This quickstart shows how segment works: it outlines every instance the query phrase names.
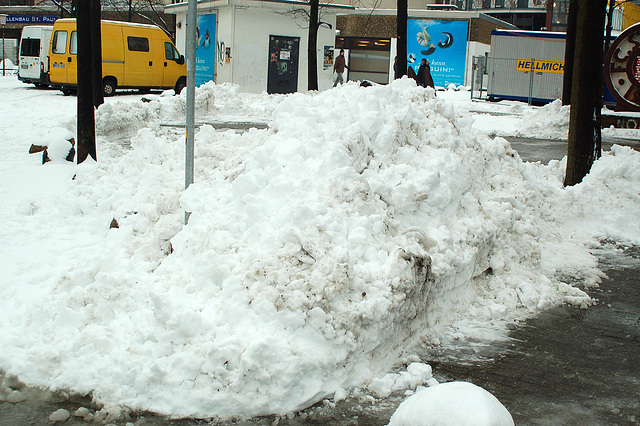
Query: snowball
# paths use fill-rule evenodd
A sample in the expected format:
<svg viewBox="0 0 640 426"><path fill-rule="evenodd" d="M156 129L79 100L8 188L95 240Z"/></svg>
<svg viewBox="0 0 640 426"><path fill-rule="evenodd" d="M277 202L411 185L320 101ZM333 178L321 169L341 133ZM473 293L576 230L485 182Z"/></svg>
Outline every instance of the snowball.
<svg viewBox="0 0 640 426"><path fill-rule="evenodd" d="M397 409L391 418L388 426L442 426L446 425L467 426L513 426L514 422L509 412L492 394L478 386L467 382L448 382L420 390L405 400Z"/></svg>
<svg viewBox="0 0 640 426"><path fill-rule="evenodd" d="M7 402L14 403L18 403L22 402L26 400L26 396L22 392L15 390L14 389L6 398Z"/></svg>
<svg viewBox="0 0 640 426"><path fill-rule="evenodd" d="M49 420L53 422L64 422L70 418L70 412L64 409L58 409L53 413L49 416Z"/></svg>
<svg viewBox="0 0 640 426"><path fill-rule="evenodd" d="M69 141L62 139L56 139L51 141L50 141L47 149L47 153L49 158L52 162L60 162L65 161L73 145Z"/></svg>
<svg viewBox="0 0 640 426"><path fill-rule="evenodd" d="M347 392L342 388L338 388L334 394L333 401L336 403L345 400L347 396Z"/></svg>

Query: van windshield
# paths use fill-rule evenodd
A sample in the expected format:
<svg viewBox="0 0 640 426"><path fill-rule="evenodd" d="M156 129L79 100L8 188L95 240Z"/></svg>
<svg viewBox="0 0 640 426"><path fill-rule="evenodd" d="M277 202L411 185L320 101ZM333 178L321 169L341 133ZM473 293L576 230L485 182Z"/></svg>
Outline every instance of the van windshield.
<svg viewBox="0 0 640 426"><path fill-rule="evenodd" d="M39 57L40 53L40 39L34 39L26 38L22 40L20 48L20 55L23 56Z"/></svg>
<svg viewBox="0 0 640 426"><path fill-rule="evenodd" d="M67 31L58 30L54 32L52 43L52 53L57 54L66 54Z"/></svg>

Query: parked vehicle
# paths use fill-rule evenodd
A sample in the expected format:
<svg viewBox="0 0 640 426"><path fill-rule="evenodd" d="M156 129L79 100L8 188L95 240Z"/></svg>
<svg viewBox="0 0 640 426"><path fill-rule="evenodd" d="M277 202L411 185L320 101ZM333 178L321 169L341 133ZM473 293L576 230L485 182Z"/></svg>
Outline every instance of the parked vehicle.
<svg viewBox="0 0 640 426"><path fill-rule="evenodd" d="M157 26L141 24L102 20L101 25L102 51L102 77L104 96L112 96L118 88L155 89L166 89L173 88L178 95L186 84L186 67L184 59L166 33ZM50 74L51 83L62 90L66 94L70 94L77 89L77 32L75 19L58 19L54 25L49 54L51 67Z"/></svg>
<svg viewBox="0 0 640 426"><path fill-rule="evenodd" d="M46 87L50 84L49 73L49 62L48 55L49 47L53 26L25 26L22 31L19 48L19 60L18 79L27 84L33 84L37 87Z"/></svg>
<svg viewBox="0 0 640 426"><path fill-rule="evenodd" d="M565 43L565 33L515 30L494 30L491 35L491 49L486 65L486 74L488 75L487 98L491 100L498 100L505 99L527 101L531 103L547 103L562 97Z"/></svg>
<svg viewBox="0 0 640 426"><path fill-rule="evenodd" d="M520 30L493 30L491 34L491 51L486 61L487 87L487 99L496 101L501 100L512 100L523 101L533 104L545 104L562 98L564 74L564 63L566 34L557 32L530 31ZM614 108L617 102L608 88L604 86L604 103L607 107Z"/></svg>

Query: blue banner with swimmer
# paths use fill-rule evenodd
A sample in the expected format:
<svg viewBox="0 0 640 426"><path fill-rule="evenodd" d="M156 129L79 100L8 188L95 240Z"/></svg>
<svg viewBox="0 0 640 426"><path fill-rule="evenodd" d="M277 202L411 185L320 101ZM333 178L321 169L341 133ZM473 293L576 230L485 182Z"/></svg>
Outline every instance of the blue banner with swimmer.
<svg viewBox="0 0 640 426"><path fill-rule="evenodd" d="M195 85L197 87L210 81L214 81L216 60L216 44L215 40L216 28L216 14L207 14L197 16L196 37L196 68Z"/></svg>
<svg viewBox="0 0 640 426"><path fill-rule="evenodd" d="M416 19L412 18L407 21L407 44L408 64L417 73L422 57L430 62L430 69L435 85L447 87L450 83L463 86L466 68L468 21L449 21L426 19Z"/></svg>

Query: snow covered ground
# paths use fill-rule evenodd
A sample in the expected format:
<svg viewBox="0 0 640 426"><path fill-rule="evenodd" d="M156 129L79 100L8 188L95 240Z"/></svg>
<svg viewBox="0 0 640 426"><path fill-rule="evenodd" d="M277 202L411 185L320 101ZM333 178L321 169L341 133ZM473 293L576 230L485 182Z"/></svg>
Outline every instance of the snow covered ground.
<svg viewBox="0 0 640 426"><path fill-rule="evenodd" d="M339 400L360 388L381 399L396 391L434 383L429 365L413 362L401 373L390 373L399 360L411 360L411 346L419 341L442 346L448 339L479 335L502 339L507 326L547 307L565 303L588 307L589 295L566 282L597 285L601 273L590 251L604 240L640 244L640 153L617 145L597 162L582 184L563 189L564 161L525 163L501 136L564 138L568 129L568 109L555 103L539 109L516 103L485 104L469 101L469 92L429 92L404 79L390 85L362 88L354 82L322 93L285 95L242 95L235 86L209 84L196 91L197 122L255 121L269 126L244 132L220 131L204 123L196 134L195 183L184 191L184 130L163 125L184 120L185 94L122 95L107 99L96 115L98 161L76 165L58 159L41 166L41 155L27 153L33 143L64 151L75 132L76 99L52 90L38 90L7 77L0 79L0 181L0 239L0 368L32 385L87 394L105 405L186 417L243 416L291 413L326 397ZM606 129L609 134L638 137L637 131ZM184 210L192 212L185 227Z"/></svg>

